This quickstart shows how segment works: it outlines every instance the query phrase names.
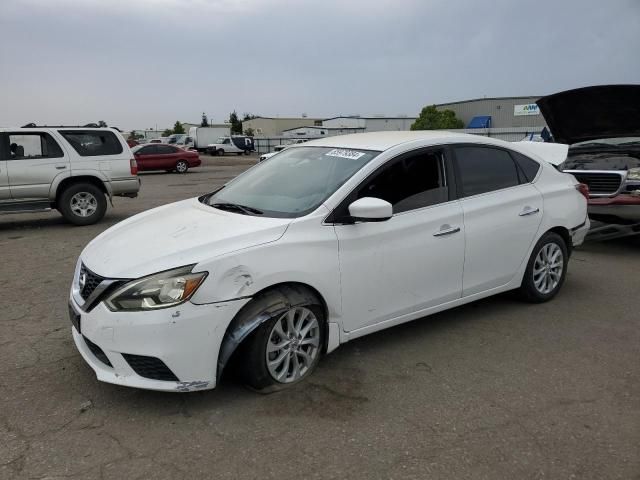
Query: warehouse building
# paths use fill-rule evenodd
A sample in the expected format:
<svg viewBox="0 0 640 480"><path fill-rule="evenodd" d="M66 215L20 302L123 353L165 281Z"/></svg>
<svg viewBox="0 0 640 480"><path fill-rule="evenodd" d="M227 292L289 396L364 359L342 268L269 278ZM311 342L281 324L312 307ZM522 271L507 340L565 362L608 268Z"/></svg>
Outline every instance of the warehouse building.
<svg viewBox="0 0 640 480"><path fill-rule="evenodd" d="M366 117L362 116L340 116L322 120L322 126L330 128L362 128L364 132L389 131L401 131L410 130L411 125L415 122L416 117L402 116L393 117L377 116Z"/></svg>
<svg viewBox="0 0 640 480"><path fill-rule="evenodd" d="M522 97L506 97L484 98L461 101L435 105L438 110L451 109L464 123L465 128L528 128L532 130L541 130L547 125L535 103L541 96L524 96Z"/></svg>
<svg viewBox="0 0 640 480"><path fill-rule="evenodd" d="M365 132L365 127L336 127L314 126L308 126L306 127L299 127L286 130L283 131L283 137L314 137L332 136L356 133L361 133Z"/></svg>
<svg viewBox="0 0 640 480"><path fill-rule="evenodd" d="M242 121L242 130L252 129L256 137L273 137L282 136L284 131L293 128L311 126L322 126L322 119L318 118L298 117L257 117L250 120Z"/></svg>

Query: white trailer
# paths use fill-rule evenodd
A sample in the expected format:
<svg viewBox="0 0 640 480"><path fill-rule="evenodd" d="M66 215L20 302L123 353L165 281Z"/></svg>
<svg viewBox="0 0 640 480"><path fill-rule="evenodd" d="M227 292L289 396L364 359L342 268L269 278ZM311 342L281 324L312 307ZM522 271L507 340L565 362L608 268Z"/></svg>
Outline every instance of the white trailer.
<svg viewBox="0 0 640 480"><path fill-rule="evenodd" d="M218 138L230 136L230 129L229 125L224 127L191 127L185 144L186 148L192 148L197 150L200 152L206 152L208 145L215 143Z"/></svg>

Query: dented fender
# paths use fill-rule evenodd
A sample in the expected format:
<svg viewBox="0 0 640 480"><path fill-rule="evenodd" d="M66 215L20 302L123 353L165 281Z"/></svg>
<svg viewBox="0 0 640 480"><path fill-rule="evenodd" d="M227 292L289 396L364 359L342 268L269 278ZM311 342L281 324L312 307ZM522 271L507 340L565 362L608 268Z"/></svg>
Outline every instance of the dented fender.
<svg viewBox="0 0 640 480"><path fill-rule="evenodd" d="M272 318L282 315L292 307L307 305L318 305L326 312L325 306L319 298L306 288L295 285L282 285L259 295L241 309L229 325L223 338L218 357L217 374L218 382L220 379L224 368L239 345L254 331L261 325ZM325 335L325 348L326 346L326 337L329 335Z"/></svg>

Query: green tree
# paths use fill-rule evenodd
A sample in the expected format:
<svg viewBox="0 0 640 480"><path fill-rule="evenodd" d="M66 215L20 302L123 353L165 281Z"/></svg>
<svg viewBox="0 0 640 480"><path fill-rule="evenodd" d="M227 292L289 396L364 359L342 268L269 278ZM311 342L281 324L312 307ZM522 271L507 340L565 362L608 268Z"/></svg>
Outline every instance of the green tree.
<svg viewBox="0 0 640 480"><path fill-rule="evenodd" d="M163 137L167 137L173 134L174 133L172 129L165 129L162 134Z"/></svg>
<svg viewBox="0 0 640 480"><path fill-rule="evenodd" d="M456 117L455 113L451 110L438 110L434 104L423 108L419 116L411 126L411 130L428 130L451 129L459 129L464 128L464 123Z"/></svg>
<svg viewBox="0 0 640 480"><path fill-rule="evenodd" d="M244 131L244 135L253 137L255 133L254 129L249 127L250 128L245 129Z"/></svg>
<svg viewBox="0 0 640 480"><path fill-rule="evenodd" d="M174 123L173 132L175 134L185 134L185 130L183 126L180 121L176 121L175 125Z"/></svg>
<svg viewBox="0 0 640 480"><path fill-rule="evenodd" d="M209 123L207 115L203 112L202 114L201 127L208 127L209 125Z"/></svg>
<svg viewBox="0 0 640 480"><path fill-rule="evenodd" d="M242 134L242 123L239 119L236 111L235 110L230 114L229 118L229 122L231 125L231 134Z"/></svg>
<svg viewBox="0 0 640 480"><path fill-rule="evenodd" d="M243 116L243 121L246 121L251 120L257 118L258 118L258 116L253 114L248 113L244 113Z"/></svg>

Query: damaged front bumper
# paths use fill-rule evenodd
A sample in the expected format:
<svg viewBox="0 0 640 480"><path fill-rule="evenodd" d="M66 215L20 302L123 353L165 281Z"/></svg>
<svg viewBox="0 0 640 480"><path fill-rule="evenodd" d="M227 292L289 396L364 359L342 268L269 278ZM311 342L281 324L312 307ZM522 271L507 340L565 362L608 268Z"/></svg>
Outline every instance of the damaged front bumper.
<svg viewBox="0 0 640 480"><path fill-rule="evenodd" d="M211 389L216 386L218 353L227 327L240 309L247 303L248 299L202 305L196 305L188 302L177 307L141 312L112 312L101 302L89 312L83 312L71 295L69 302L73 326L72 330L75 343L82 356L95 372L98 380L119 385L153 390L179 392Z"/></svg>

